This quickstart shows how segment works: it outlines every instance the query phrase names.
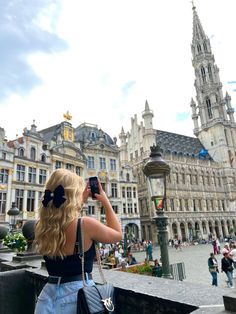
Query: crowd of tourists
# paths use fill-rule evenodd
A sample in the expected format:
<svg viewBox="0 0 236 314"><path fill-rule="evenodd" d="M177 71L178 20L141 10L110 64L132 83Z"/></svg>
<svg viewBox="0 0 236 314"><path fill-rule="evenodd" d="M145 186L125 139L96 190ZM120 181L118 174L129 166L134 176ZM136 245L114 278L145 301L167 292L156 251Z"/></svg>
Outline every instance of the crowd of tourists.
<svg viewBox="0 0 236 314"><path fill-rule="evenodd" d="M138 263L132 253L133 252L146 252L146 261L153 261L153 245L151 241L148 241L144 240L140 241L134 240L136 241L127 240L129 241L121 241L115 244L100 244L100 256L103 264L111 266L113 268L120 267L124 264L128 266L133 265Z"/></svg>
<svg viewBox="0 0 236 314"><path fill-rule="evenodd" d="M236 274L236 241L230 241L230 243L226 242L223 246L222 251L221 248L220 241L216 238L212 240L213 251L208 259L208 265L209 271L212 277L212 285L214 286L218 286L218 274L220 271L225 273L226 277L226 281L227 287L232 288L234 288L233 282L234 274L234 270ZM221 256L220 265L218 263L218 259L217 261L216 255L220 255Z"/></svg>

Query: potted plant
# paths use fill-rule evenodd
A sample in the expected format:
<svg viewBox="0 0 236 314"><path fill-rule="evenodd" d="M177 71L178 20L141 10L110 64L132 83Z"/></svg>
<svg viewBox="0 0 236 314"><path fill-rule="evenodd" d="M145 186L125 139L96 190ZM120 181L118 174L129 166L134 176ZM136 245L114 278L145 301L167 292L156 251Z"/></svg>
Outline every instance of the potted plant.
<svg viewBox="0 0 236 314"><path fill-rule="evenodd" d="M17 232L15 233L8 233L5 237L3 241L3 245L4 245L13 250L18 252L22 252L26 250L27 242L27 241L21 232Z"/></svg>

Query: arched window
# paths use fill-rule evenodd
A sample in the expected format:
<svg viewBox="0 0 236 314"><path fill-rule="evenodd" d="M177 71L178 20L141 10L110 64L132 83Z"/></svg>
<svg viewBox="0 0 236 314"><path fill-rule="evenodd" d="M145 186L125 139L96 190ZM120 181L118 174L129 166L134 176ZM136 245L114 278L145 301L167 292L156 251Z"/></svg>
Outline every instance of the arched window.
<svg viewBox="0 0 236 314"><path fill-rule="evenodd" d="M30 158L31 160L35 160L36 158L36 149L33 147L31 147L30 154Z"/></svg>
<svg viewBox="0 0 236 314"><path fill-rule="evenodd" d="M129 182L130 180L130 176L128 172L126 175L126 181Z"/></svg>
<svg viewBox="0 0 236 314"><path fill-rule="evenodd" d="M91 132L91 138L94 142L96 139L96 134L93 132Z"/></svg>
<svg viewBox="0 0 236 314"><path fill-rule="evenodd" d="M208 70L209 78L212 82L213 79L211 66L212 65L208 64Z"/></svg>
<svg viewBox="0 0 236 314"><path fill-rule="evenodd" d="M20 157L24 157L24 147L23 149L22 147L18 149L18 156Z"/></svg>
<svg viewBox="0 0 236 314"><path fill-rule="evenodd" d="M204 51L207 52L207 45L205 41L203 44Z"/></svg>
<svg viewBox="0 0 236 314"><path fill-rule="evenodd" d="M199 54L202 50L201 49L201 45L199 44L197 44L197 49Z"/></svg>
<svg viewBox="0 0 236 314"><path fill-rule="evenodd" d="M205 84L206 81L206 75L204 67L202 65L201 69L201 73L202 79Z"/></svg>
<svg viewBox="0 0 236 314"><path fill-rule="evenodd" d="M212 110L211 102L209 98L207 98L206 101L207 108L208 116L210 119L213 117Z"/></svg>
<svg viewBox="0 0 236 314"><path fill-rule="evenodd" d="M42 162L46 162L46 155L44 154L41 155L41 160Z"/></svg>

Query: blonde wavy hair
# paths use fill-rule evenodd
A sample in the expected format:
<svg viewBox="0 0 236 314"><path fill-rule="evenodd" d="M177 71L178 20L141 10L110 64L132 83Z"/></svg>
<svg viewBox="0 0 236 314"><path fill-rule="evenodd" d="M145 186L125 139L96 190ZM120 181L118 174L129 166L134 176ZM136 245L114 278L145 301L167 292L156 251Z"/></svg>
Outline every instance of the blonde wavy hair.
<svg viewBox="0 0 236 314"><path fill-rule="evenodd" d="M56 169L51 175L44 188L53 192L60 184L64 187L66 201L58 208L56 208L51 200L45 208L42 203L39 209L39 220L37 223L35 230L35 240L39 253L51 257L60 256L62 259L65 255L64 248L66 241L66 237L65 232L68 226L72 221L72 220L78 216L78 212L81 208L82 204L82 196L85 186L83 178L68 170L64 169Z"/></svg>

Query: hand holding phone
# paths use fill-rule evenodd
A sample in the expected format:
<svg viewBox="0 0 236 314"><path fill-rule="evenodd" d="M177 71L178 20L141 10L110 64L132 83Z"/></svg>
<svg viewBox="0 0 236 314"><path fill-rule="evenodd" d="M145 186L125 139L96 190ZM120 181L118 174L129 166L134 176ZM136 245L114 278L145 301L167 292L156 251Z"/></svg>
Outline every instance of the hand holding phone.
<svg viewBox="0 0 236 314"><path fill-rule="evenodd" d="M96 199L95 194L99 194L99 188L98 179L95 175L94 177L90 177L89 179L89 183L92 197L94 199Z"/></svg>

